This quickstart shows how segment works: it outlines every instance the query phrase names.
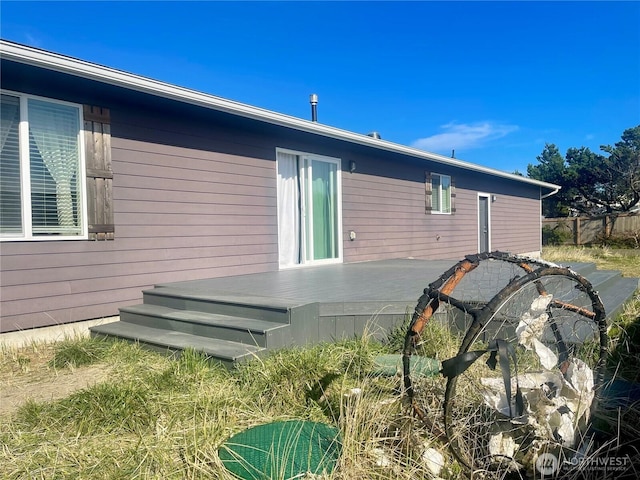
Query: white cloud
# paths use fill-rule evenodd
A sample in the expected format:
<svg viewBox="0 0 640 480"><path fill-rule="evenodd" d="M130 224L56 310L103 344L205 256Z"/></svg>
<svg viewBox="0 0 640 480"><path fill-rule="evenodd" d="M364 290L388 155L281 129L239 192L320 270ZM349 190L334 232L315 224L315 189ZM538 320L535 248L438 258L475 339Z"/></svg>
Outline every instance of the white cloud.
<svg viewBox="0 0 640 480"><path fill-rule="evenodd" d="M449 153L453 150L466 150L480 147L491 141L501 138L517 130L518 126L514 125L491 123L493 122L480 122L472 124L457 124L454 121L440 127L444 132L415 140L412 144L413 147L437 153Z"/></svg>

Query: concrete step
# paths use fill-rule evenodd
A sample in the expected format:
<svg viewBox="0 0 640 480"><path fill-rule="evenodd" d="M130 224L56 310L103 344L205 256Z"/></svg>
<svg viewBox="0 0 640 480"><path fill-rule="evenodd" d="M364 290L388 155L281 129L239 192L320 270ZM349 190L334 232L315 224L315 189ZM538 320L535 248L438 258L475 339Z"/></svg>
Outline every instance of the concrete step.
<svg viewBox="0 0 640 480"><path fill-rule="evenodd" d="M144 304L120 308L120 319L125 322L155 328L230 341L267 348L279 348L292 344L292 339L289 324L272 322L241 317L188 310L179 310L157 305Z"/></svg>
<svg viewBox="0 0 640 480"><path fill-rule="evenodd" d="M150 290L143 291L143 304L162 306L178 310L196 311L249 318L279 323L290 323L290 311L299 306L299 302L292 300L222 293L218 292L213 293L202 291L160 286Z"/></svg>
<svg viewBox="0 0 640 480"><path fill-rule="evenodd" d="M139 342L147 347L164 353L168 352L179 352L191 348L223 363L228 366L253 358L266 351L264 348L245 344L195 335L158 328L154 328L121 321L91 327L91 336L102 336L115 337Z"/></svg>

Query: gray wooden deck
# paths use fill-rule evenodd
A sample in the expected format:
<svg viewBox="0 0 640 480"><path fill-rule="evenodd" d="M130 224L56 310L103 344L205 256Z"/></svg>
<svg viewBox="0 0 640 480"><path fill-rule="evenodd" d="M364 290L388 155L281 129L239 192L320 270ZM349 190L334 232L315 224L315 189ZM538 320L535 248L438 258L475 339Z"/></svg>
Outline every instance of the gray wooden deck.
<svg viewBox="0 0 640 480"><path fill-rule="evenodd" d="M253 296L287 300L296 303L319 303L321 316L342 313L346 311L366 313L374 313L385 306L389 309L408 308L412 309L425 288L458 260L446 260L432 261L409 259L389 260L299 268L256 274L163 284L157 286L164 287L186 289L201 292L212 292L245 296L249 298Z"/></svg>
<svg viewBox="0 0 640 480"><path fill-rule="evenodd" d="M143 305L121 308L120 321L91 328L94 334L120 337L138 341L162 350L180 350L191 346L229 364L278 348L362 335L365 331L377 336L383 335L404 320L413 312L417 301L427 286L456 263L458 259L433 261L406 259L391 260L309 267L255 274L161 284L143 293ZM607 313L613 314L638 289L638 279L622 278L618 272L598 271L593 264L573 264L568 266L589 279L601 296Z"/></svg>

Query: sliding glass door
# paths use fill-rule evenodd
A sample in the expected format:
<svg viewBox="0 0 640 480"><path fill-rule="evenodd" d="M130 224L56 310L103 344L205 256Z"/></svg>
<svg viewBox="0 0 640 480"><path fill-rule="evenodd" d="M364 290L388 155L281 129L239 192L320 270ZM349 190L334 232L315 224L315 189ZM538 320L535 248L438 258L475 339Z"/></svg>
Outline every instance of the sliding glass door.
<svg viewBox="0 0 640 480"><path fill-rule="evenodd" d="M307 264L341 262L340 168L339 159L287 152L279 150L277 155L278 183L278 213L279 257L280 267L284 268Z"/></svg>

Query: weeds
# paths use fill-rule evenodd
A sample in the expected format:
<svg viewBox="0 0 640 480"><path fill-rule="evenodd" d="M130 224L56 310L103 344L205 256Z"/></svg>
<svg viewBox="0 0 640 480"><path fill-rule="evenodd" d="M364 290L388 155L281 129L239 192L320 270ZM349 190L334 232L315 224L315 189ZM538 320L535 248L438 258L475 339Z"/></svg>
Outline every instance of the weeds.
<svg viewBox="0 0 640 480"><path fill-rule="evenodd" d="M620 271L626 277L640 278L640 252L637 250L617 250L606 247L579 247L560 246L556 247L544 247L542 256L545 260L566 265L572 262L595 262L599 269Z"/></svg>
<svg viewBox="0 0 640 480"><path fill-rule="evenodd" d="M90 338L89 337L80 339L67 339L54 345L55 353L49 364L52 368L73 368L98 363L104 359L111 344L101 339Z"/></svg>
<svg viewBox="0 0 640 480"><path fill-rule="evenodd" d="M15 415L4 416L0 424L0 478L69 478L120 479L143 478L232 480L217 456L217 447L232 435L248 427L273 421L295 418L319 421L341 428L343 447L337 470L323 480L379 479L420 480L435 477L423 459L429 447L443 455L445 466L439 476L446 479L462 478L464 472L449 454L436 429L431 430L408 413L398 393L402 383L399 377L375 377L368 374L376 354L400 352L406 329L406 323L384 344L367 335L359 339L280 351L228 371L195 351L186 351L177 359L149 352L132 343L88 339L68 340L52 346L34 345L18 351L0 351L0 367L5 375L53 375L59 369L80 369L84 365L109 365L111 374L103 381L53 402L26 402ZM636 352L640 298L636 298L612 325L609 331L620 375L640 371ZM422 333L421 354L443 359L453 356L460 346L460 337L434 317ZM444 381L441 377L417 380L425 410L433 417L436 428L441 421ZM628 436L638 436L638 408L611 412L599 420ZM554 259L546 249L544 258L553 261L593 261L593 252L575 248L578 259L561 252ZM604 262L622 262L616 253L599 248L597 260L601 269ZM626 258L630 276L639 276L640 270L636 258Z"/></svg>
<svg viewBox="0 0 640 480"><path fill-rule="evenodd" d="M611 340L611 347L608 365L610 370L616 372L618 376L628 381L640 383L640 295L636 295L634 299L626 304L618 316L614 320L609 328L609 336Z"/></svg>
<svg viewBox="0 0 640 480"><path fill-rule="evenodd" d="M360 339L279 351L264 359L257 359L230 371L193 351L186 351L178 358L172 359L146 351L134 344L83 339L66 341L54 348L43 368L79 368L81 362L96 362L117 366L108 380L52 402L27 402L0 426L0 477L5 478L176 478L218 478L224 480L232 478L223 468L217 456L217 447L230 436L248 427L272 421L297 418L322 422L342 428L344 446L339 468L327 478L337 479L368 478L388 478L392 471L395 478L432 478L427 467L420 461L425 441L410 424L414 420L405 417L398 393L400 378L371 377L368 373L376 355L390 350L367 335ZM431 440L445 451L433 436Z"/></svg>

